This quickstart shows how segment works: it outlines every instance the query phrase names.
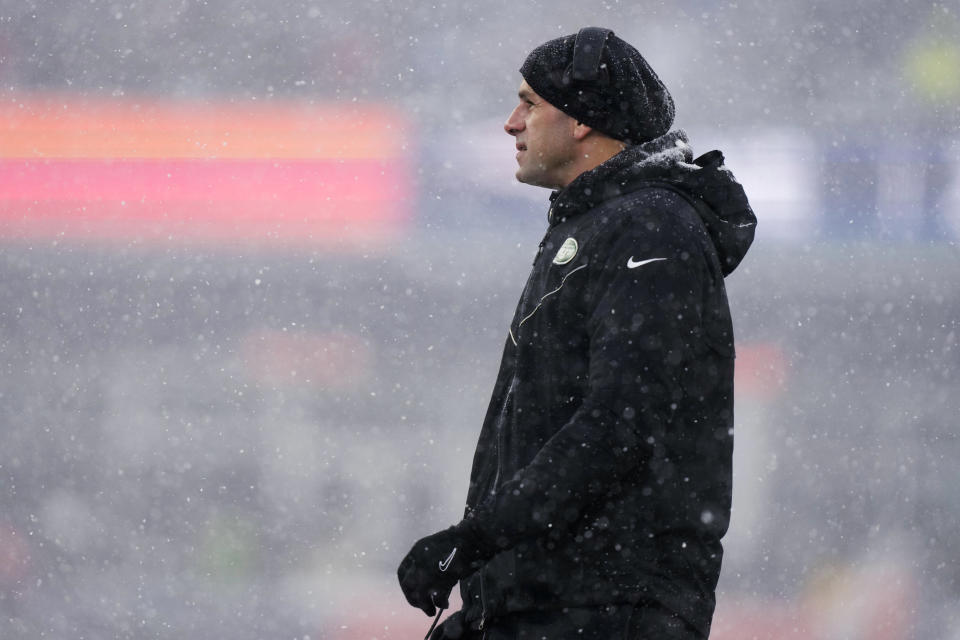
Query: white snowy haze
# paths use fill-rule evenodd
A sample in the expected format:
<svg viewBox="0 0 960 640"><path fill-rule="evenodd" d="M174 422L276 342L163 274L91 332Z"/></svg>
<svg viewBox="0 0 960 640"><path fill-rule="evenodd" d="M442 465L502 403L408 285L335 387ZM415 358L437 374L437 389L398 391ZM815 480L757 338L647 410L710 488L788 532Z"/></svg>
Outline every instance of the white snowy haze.
<svg viewBox="0 0 960 640"><path fill-rule="evenodd" d="M713 640L960 640L960 447L958 381L960 353L960 7L954 2L879 0L677 2L554 1L0 0L0 639L261 638L363 640L423 637L431 620L405 603L395 569L413 541L461 519L473 452L510 319L546 223L547 191L514 182L514 145L501 126L515 103L522 59L536 44L590 25L609 27L640 50L671 91L696 155L719 147L760 219L754 247L727 282L737 342L734 504L712 636Z"/></svg>

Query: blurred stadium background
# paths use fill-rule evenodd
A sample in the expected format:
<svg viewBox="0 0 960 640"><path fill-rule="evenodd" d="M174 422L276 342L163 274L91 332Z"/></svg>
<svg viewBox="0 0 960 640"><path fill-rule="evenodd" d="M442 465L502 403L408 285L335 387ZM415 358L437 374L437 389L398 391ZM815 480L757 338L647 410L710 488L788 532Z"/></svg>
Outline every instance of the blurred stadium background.
<svg viewBox="0 0 960 640"><path fill-rule="evenodd" d="M546 192L513 182L513 147L500 128L515 99L519 64L530 47L588 24L609 26L638 46L671 88L696 153L721 147L761 219L755 249L728 282L738 338L738 406L734 514L712 639L960 639L957 377L960 292L960 11L954 3L873 1L620 3L266 2L262 0L0 1L0 638L300 638L373 639L422 637L430 620L408 608L395 584L394 567L413 540L460 518L472 453L509 319L545 223Z"/></svg>

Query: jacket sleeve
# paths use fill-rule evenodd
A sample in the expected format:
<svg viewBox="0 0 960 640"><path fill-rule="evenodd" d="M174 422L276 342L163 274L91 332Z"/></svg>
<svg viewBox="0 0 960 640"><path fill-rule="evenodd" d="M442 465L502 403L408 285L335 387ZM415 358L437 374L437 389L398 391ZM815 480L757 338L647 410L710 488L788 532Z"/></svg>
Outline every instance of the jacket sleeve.
<svg viewBox="0 0 960 640"><path fill-rule="evenodd" d="M563 531L581 516L583 509L630 478L640 465L669 465L669 451L670 417L684 397L681 381L702 343L703 293L706 278L710 278L710 259L694 225L685 223L673 214L654 216L632 215L595 246L590 254L590 280L584 297L586 330L589 336L589 391L570 420L549 439L529 464L500 486L490 500L473 514L468 526L498 549L507 549L526 539ZM666 220L662 227L651 220Z"/></svg>

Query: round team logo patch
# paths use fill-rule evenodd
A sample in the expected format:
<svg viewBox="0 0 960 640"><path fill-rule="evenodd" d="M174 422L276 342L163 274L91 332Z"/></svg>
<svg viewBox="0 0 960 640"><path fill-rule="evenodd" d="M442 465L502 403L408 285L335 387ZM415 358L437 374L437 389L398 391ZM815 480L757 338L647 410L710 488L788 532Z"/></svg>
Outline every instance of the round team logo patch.
<svg viewBox="0 0 960 640"><path fill-rule="evenodd" d="M576 256L578 249L578 242L572 237L568 237L563 243L554 258L552 263L559 265L567 264Z"/></svg>

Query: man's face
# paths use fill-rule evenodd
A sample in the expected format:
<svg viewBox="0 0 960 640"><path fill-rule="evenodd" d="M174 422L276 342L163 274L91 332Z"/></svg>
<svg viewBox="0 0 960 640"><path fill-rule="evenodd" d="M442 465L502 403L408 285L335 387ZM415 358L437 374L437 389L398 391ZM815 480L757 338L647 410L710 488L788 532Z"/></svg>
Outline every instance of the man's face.
<svg viewBox="0 0 960 640"><path fill-rule="evenodd" d="M516 173L517 180L524 183L554 189L565 187L575 176L570 176L571 166L576 156L576 140L572 134L577 122L536 94L524 80L518 91L519 103L510 115L504 126L505 131L516 139L518 169Z"/></svg>

